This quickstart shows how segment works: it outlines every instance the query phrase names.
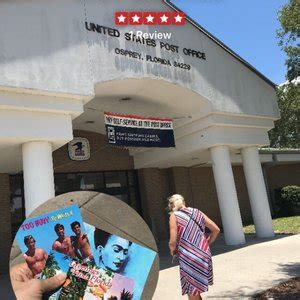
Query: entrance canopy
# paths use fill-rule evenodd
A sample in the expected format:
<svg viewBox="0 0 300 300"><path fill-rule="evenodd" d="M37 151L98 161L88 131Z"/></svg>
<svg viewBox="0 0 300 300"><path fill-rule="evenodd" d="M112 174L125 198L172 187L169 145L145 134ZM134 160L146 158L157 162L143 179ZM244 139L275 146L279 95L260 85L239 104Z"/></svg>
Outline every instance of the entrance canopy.
<svg viewBox="0 0 300 300"><path fill-rule="evenodd" d="M136 168L151 167L193 166L209 162L209 153L206 149L219 144L229 144L233 149L237 150L248 145L252 145L268 143L266 132L272 127L272 120L265 118L256 119L232 114L217 113L213 112L212 103L197 93L179 85L160 79L142 78L144 79L128 79L105 82L97 85L95 89L97 95L84 106L84 113L73 120L73 129L97 132L106 135L103 112L115 112L149 117L168 117L173 119L176 144L176 149L152 149L130 148L130 153L134 158Z"/></svg>

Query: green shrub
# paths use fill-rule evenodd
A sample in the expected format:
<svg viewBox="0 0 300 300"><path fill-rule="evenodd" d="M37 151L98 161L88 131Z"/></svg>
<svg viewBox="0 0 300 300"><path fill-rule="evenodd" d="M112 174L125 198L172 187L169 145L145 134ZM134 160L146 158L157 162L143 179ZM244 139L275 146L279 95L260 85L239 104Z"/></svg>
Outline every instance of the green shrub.
<svg viewBox="0 0 300 300"><path fill-rule="evenodd" d="M280 189L276 189L275 192L275 201L279 208L278 215L283 216L287 216L294 215L300 207L300 187L298 186L287 186Z"/></svg>
<svg viewBox="0 0 300 300"><path fill-rule="evenodd" d="M282 201L287 203L288 204L293 208L296 207L300 207L300 187L298 186L287 186L281 189L281 197Z"/></svg>

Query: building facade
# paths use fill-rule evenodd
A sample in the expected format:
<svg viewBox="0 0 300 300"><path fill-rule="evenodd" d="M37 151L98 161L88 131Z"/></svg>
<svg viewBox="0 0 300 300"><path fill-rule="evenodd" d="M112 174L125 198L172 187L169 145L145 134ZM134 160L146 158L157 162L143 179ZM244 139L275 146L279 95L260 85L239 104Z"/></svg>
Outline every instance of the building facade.
<svg viewBox="0 0 300 300"><path fill-rule="evenodd" d="M258 237L269 237L273 235L268 192L264 179L274 188L287 182L291 167L299 174L299 165L288 166L272 163L272 154L260 159L258 148L269 144L267 133L279 117L274 84L195 22L187 17L185 26L115 26L114 16L116 11L155 11L177 12L177 8L168 1L133 1L90 0L76 1L25 0L20 2L5 1L0 4L0 162L1 220L0 239L10 240L19 223L40 204L58 194L75 190L94 190L115 195L136 209L148 223L158 241L167 239L167 216L165 209L167 196L175 192L184 194L189 204L200 208L222 226L227 244L245 243L242 222L254 221ZM115 148L106 143L103 112L107 112L154 117L168 117L174 120L175 149ZM68 144L75 137L86 138L90 145L90 158L84 161L75 161L70 158ZM137 38L137 30L154 34L158 32L172 34L170 39ZM1 245L3 253L8 253L9 245ZM265 171L261 166L261 160L269 164Z"/></svg>

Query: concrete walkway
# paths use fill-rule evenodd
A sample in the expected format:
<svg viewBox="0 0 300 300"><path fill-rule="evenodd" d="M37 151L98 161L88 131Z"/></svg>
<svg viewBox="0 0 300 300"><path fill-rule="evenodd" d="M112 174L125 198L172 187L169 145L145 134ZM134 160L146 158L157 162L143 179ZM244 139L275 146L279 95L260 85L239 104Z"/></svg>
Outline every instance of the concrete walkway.
<svg viewBox="0 0 300 300"><path fill-rule="evenodd" d="M211 286L208 293L203 294L203 299L215 299L219 298L226 299L239 298L237 299L247 298L256 293L269 288L292 277L300 276L300 235L277 235L271 239L258 239L253 236L247 236L247 243L242 246L236 247L224 245L223 237L218 238L217 242L212 247L213 256L214 278L214 285ZM166 245L161 245L161 270L159 275L159 279L156 291L152 300L170 299L173 300L188 298L181 296L181 291L179 277L179 267L170 265L171 258L166 251Z"/></svg>

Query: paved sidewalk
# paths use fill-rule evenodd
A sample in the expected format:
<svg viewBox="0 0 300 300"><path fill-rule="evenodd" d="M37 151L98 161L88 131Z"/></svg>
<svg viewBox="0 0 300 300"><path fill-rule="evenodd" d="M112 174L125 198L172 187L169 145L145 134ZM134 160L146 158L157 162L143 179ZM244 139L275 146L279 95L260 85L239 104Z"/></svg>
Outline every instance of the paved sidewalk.
<svg viewBox="0 0 300 300"><path fill-rule="evenodd" d="M213 256L214 278L214 284L210 289L208 293L203 294L203 299L215 299L219 298L226 299L239 298L237 299L247 298L256 293L269 288L292 277L300 276L300 235L277 235L271 239L258 239L253 236L247 236L247 245L236 247L224 245L223 237L219 238L215 245L212 248ZM161 245L161 269L158 284L153 300L169 299L174 300L188 298L181 296L181 291L179 279L179 267L170 265L170 257L166 251L166 245Z"/></svg>

